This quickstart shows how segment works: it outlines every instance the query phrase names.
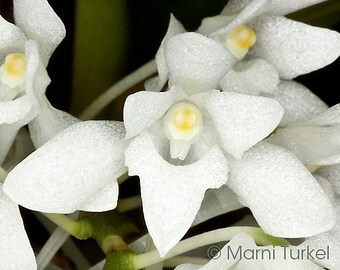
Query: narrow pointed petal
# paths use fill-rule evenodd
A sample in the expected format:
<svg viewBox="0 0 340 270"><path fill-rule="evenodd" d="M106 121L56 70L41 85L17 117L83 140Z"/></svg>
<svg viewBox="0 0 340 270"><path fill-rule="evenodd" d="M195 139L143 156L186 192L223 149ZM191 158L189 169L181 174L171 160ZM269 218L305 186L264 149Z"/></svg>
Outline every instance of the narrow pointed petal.
<svg viewBox="0 0 340 270"><path fill-rule="evenodd" d="M169 74L167 65L165 61L164 50L164 44L166 39L181 33L182 33L186 32L182 24L175 18L173 14L170 15L170 20L166 35L165 35L157 52L155 57L158 71L158 77L150 79L151 80L146 81L145 85L145 89L148 91L160 91L163 87L167 81L168 79Z"/></svg>
<svg viewBox="0 0 340 270"><path fill-rule="evenodd" d="M25 34L30 39L35 40L38 44L41 57L46 67L50 57L56 48L64 38L66 33L65 27L59 17L55 13L49 4L47 0L13 0L15 23Z"/></svg>
<svg viewBox="0 0 340 270"><path fill-rule="evenodd" d="M261 228L267 233L275 236L292 238L313 236L331 229L335 223L335 215L333 207L327 196L314 178L295 156L285 149L262 142L246 152L241 160L236 162L230 166L231 171L228 183L229 187L240 197L240 201L250 208Z"/></svg>
<svg viewBox="0 0 340 270"><path fill-rule="evenodd" d="M179 86L189 93L192 93L209 90L215 88L219 82L229 69L233 66L236 61L235 59L222 44L214 40L199 34L190 32L188 33L180 34L166 40L164 50L165 58L170 74L170 81L174 84Z"/></svg>
<svg viewBox="0 0 340 270"><path fill-rule="evenodd" d="M296 122L300 122L308 120L314 117L327 110L328 106L318 97L314 94L307 88L301 84L293 81L281 81L280 85L274 93L274 99L277 100L284 109L284 115L281 121L280 125L284 126L288 124Z"/></svg>
<svg viewBox="0 0 340 270"><path fill-rule="evenodd" d="M220 188L208 190L205 195L200 209L195 218L194 225L199 224L217 216L245 207L239 202L235 193L226 185L225 185Z"/></svg>
<svg viewBox="0 0 340 270"><path fill-rule="evenodd" d="M305 248L309 247L309 249L320 250L326 251L327 255L322 259L318 259L322 257L315 256L314 255L312 259L317 263L323 267L329 269L340 269L340 241L331 235L327 233L324 233L308 239L300 245L301 248Z"/></svg>
<svg viewBox="0 0 340 270"><path fill-rule="evenodd" d="M291 79L299 75L305 74L323 67L331 63L339 57L340 53L340 35L338 32L322 28L314 27L279 16L271 16L263 16L250 25L256 33L257 40L255 45L250 49L249 53L254 56L265 59L276 67L282 78L287 79Z"/></svg>
<svg viewBox="0 0 340 270"><path fill-rule="evenodd" d="M131 95L127 97L124 107L124 123L126 128L127 134L127 138L133 137L143 132L153 124L164 115L171 106L175 103L181 100L186 98L188 96L178 87L173 86L169 91L163 92L159 92L141 91Z"/></svg>
<svg viewBox="0 0 340 270"><path fill-rule="evenodd" d="M262 59L250 59L252 60L238 62L224 77L220 83L221 89L224 91L242 93L240 94L267 96L273 94L277 88L280 82L279 76L275 68L271 64L266 61Z"/></svg>
<svg viewBox="0 0 340 270"><path fill-rule="evenodd" d="M114 181L125 172L123 153L125 149L125 132L122 123L106 121L89 121L75 124L58 134L58 135L34 152L10 172L4 185L4 191L13 201L27 208L38 211L52 213L71 213L81 208L105 187ZM117 198L112 198L112 200L117 200ZM101 204L97 209L101 209ZM96 209L93 205L91 209Z"/></svg>
<svg viewBox="0 0 340 270"><path fill-rule="evenodd" d="M35 258L34 254L27 236L21 216L19 210L18 205L13 202L3 193L2 189L2 185L0 183L0 211L1 215L0 222L0 255L0 264L2 269L11 270L25 269L26 270L33 270L37 269Z"/></svg>
<svg viewBox="0 0 340 270"><path fill-rule="evenodd" d="M237 158L240 158L244 152L270 134L275 128L281 120L283 113L282 107L274 100L269 98L245 95L228 92L211 91L204 96L206 110L207 110L214 123L222 145L225 151Z"/></svg>
<svg viewBox="0 0 340 270"><path fill-rule="evenodd" d="M217 146L213 147L207 155L197 162L189 165L181 166L177 166L170 164L159 155L148 133L144 133L135 138L131 143L125 153L126 163L129 169L129 175L137 175L140 177L144 216L150 234L161 256L164 256L184 235L190 227L198 211L204 196L205 191L210 188L218 188L227 182L228 174L227 163L223 155Z"/></svg>

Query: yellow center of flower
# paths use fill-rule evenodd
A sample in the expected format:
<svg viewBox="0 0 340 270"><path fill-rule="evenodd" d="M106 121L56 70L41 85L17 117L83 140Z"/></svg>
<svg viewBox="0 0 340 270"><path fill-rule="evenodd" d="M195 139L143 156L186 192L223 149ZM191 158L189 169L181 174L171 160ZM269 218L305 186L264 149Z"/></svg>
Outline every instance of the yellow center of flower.
<svg viewBox="0 0 340 270"><path fill-rule="evenodd" d="M177 130L184 131L189 131L193 129L198 123L198 116L196 111L191 108L187 107L182 107L184 108L177 109L173 114L173 119L172 121L174 126Z"/></svg>
<svg viewBox="0 0 340 270"><path fill-rule="evenodd" d="M25 76L26 72L26 60L25 55L18 53L14 53L6 56L5 61L3 65L3 70L6 76L12 77L21 78Z"/></svg>
<svg viewBox="0 0 340 270"><path fill-rule="evenodd" d="M256 41L256 35L254 31L252 29L245 25L240 25L229 32L225 34L219 35L219 39L230 51L236 58L243 58L248 51L250 47L254 45Z"/></svg>
<svg viewBox="0 0 340 270"><path fill-rule="evenodd" d="M170 108L164 118L164 125L165 131L169 139L173 140L177 140L189 142L196 138L202 129L203 123L201 114L199 110L196 106L191 103L187 102L179 102Z"/></svg>

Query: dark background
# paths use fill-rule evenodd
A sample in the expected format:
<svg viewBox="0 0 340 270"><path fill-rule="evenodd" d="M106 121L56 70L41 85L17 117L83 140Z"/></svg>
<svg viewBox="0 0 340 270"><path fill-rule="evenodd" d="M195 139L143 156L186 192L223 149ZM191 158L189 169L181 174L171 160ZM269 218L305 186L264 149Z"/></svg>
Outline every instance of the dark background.
<svg viewBox="0 0 340 270"><path fill-rule="evenodd" d="M213 1L203 0L189 0L183 1L177 0L173 1L157 0L133 1L126 1L127 10L126 14L129 24L126 34L128 38L128 42L127 47L124 53L124 63L122 63L122 71L119 76L121 77L129 73L153 58L166 31L170 13L172 13L181 21L188 31L196 29L199 25L202 18L218 14L226 3L226 0L217 0ZM74 48L73 45L73 37L75 25L75 1L50 0L49 3L62 20L66 27L67 35L52 57L49 64L48 69L52 82L47 91L47 95L53 105L58 108L69 111L72 92L72 69L73 65L72 58ZM340 59L335 62L320 70L301 76L295 79L301 82L322 98L327 104L332 105L340 102L340 89L339 85L340 65ZM0 12L8 20L13 21L12 16L12 5L11 0L1 0L0 5ZM333 24L329 28L340 31L340 14ZM124 96L115 103L124 103ZM115 110L121 110L123 105L119 104L118 109ZM117 117L121 117L121 112L118 112Z"/></svg>

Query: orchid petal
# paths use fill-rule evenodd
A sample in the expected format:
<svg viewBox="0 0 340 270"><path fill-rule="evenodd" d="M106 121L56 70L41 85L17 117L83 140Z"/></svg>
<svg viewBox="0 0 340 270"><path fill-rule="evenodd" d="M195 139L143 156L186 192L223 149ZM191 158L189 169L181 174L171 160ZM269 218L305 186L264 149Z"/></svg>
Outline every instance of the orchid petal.
<svg viewBox="0 0 340 270"><path fill-rule="evenodd" d="M234 2L228 2L227 6L222 10L221 15L227 15L231 16L234 15L235 17L233 21L224 27L210 34L214 36L231 31L231 30L240 25L248 23L250 21L266 11L267 7L271 0L252 0L240 5L239 4L240 1Z"/></svg>
<svg viewBox="0 0 340 270"><path fill-rule="evenodd" d="M155 58L157 66L158 72L158 77L150 79L151 80L146 81L145 86L145 90L150 91L160 91L163 87L168 79L169 74L168 73L168 69L167 65L165 61L164 52L164 44L166 39L181 33L182 33L186 32L182 24L175 18L173 14L171 14L168 29L166 34L162 41L160 46L156 54Z"/></svg>
<svg viewBox="0 0 340 270"><path fill-rule="evenodd" d="M323 250L328 253L326 257L320 260L318 256L312 256L312 258L311 259L323 267L329 269L340 269L340 256L339 258L340 250L340 243L338 239L327 233L324 233L308 239L299 246L299 247L303 248L307 248L315 250Z"/></svg>
<svg viewBox="0 0 340 270"><path fill-rule="evenodd" d="M330 165L340 163L340 139L339 135L340 131L340 125L332 126L325 126L293 125L295 126L290 126L277 130L277 132L268 139L268 142L281 146L289 150L293 153L305 164Z"/></svg>
<svg viewBox="0 0 340 270"><path fill-rule="evenodd" d="M95 196L99 192L126 171L123 159L123 152L125 149L125 143L124 139L125 133L122 123L105 121L89 121L75 124L60 133L55 137L30 155L10 172L4 185L4 191L12 200L25 207L36 211L58 213L71 213L79 209ZM98 210L103 206L99 205ZM112 198L112 200L117 200L117 198ZM95 209L93 205L91 209Z"/></svg>
<svg viewBox="0 0 340 270"><path fill-rule="evenodd" d="M334 190L339 196L340 194L340 164L335 164L337 165L334 165L322 167L315 172L317 174L328 180L331 183Z"/></svg>
<svg viewBox="0 0 340 270"><path fill-rule="evenodd" d="M181 100L186 98L188 96L179 87L173 86L169 91L165 92L159 92L141 91L131 95L127 97L124 107L124 123L126 128L127 134L127 138L133 137L143 132L153 124L164 115L169 108L175 103Z"/></svg>
<svg viewBox="0 0 340 270"><path fill-rule="evenodd" d="M116 208L117 204L117 200L119 192L119 187L117 181L112 181L110 184L104 187L99 190L81 206L80 205L79 210L81 210L89 212L97 212L108 211Z"/></svg>
<svg viewBox="0 0 340 270"><path fill-rule="evenodd" d="M212 89L217 86L220 80L237 60L226 50L222 44L214 40L199 34L190 32L188 33L180 34L166 40L164 50L165 58L170 74L170 81L174 84L179 86L189 93L193 93Z"/></svg>
<svg viewBox="0 0 340 270"><path fill-rule="evenodd" d="M1 215L0 222L0 255L0 264L3 269L10 270L25 269L29 270L33 270L37 269L37 267L34 254L27 236L21 216L19 210L18 205L11 201L2 191L2 184L0 184L0 211Z"/></svg>
<svg viewBox="0 0 340 270"><path fill-rule="evenodd" d="M225 185L220 188L208 190L205 195L200 209L195 218L194 225L198 224L215 217L229 212L237 210L244 207L239 201L235 193L226 185Z"/></svg>
<svg viewBox="0 0 340 270"><path fill-rule="evenodd" d="M326 111L328 107L321 99L314 94L307 88L301 84L293 81L282 81L279 86L276 92L274 92L274 99L277 100L284 109L285 112L280 124L283 126L291 123L305 121L309 119L318 115L324 111Z"/></svg>
<svg viewBox="0 0 340 270"><path fill-rule="evenodd" d="M263 97L251 96L228 92L211 91L206 93L205 99L205 107L214 123L224 150L235 157L240 158L244 152L270 134L275 128L281 120L283 113L283 109L275 100Z"/></svg>
<svg viewBox="0 0 340 270"><path fill-rule="evenodd" d="M59 17L55 13L49 4L47 0L13 0L15 22L26 35L30 39L35 40L39 45L40 56L46 67L50 57L56 48L64 38L66 33L65 27Z"/></svg>
<svg viewBox="0 0 340 270"><path fill-rule="evenodd" d="M340 34L334 31L322 28L314 27L279 16L271 16L263 16L255 21L249 26L255 31L257 39L256 44L250 49L249 54L256 57L263 58L275 66L283 79L291 79L299 75L305 74L323 67L331 63L339 57L340 53Z"/></svg>
<svg viewBox="0 0 340 270"><path fill-rule="evenodd" d="M24 35L18 27L8 22L1 16L0 17L0 27L1 31L0 40L0 59L1 59L5 56L10 53L17 52L23 52L24 50L24 43L26 39L25 35Z"/></svg>
<svg viewBox="0 0 340 270"><path fill-rule="evenodd" d="M314 178L295 156L288 151L279 147L263 142L252 148L244 154L242 160L236 161L231 167L230 179L228 182L229 187L240 197L240 201L250 208L261 228L267 233L275 236L292 238L313 236L331 229L335 223L335 214L331 203L322 189Z"/></svg>
<svg viewBox="0 0 340 270"><path fill-rule="evenodd" d="M326 1L327 0L298 0L300 1L292 0L284 0L286 1L278 0L272 0L266 4L266 9L264 10L267 13L279 15L284 15L304 8L310 6ZM227 5L222 13L236 13L240 12L248 5L253 2L256 2L253 0L229 0Z"/></svg>
<svg viewBox="0 0 340 270"><path fill-rule="evenodd" d="M170 164L159 155L148 133L143 133L134 139L130 144L125 152L126 164L129 168L129 175L137 175L140 177L144 216L150 234L161 256L164 256L184 235L190 227L198 211L204 196L205 191L210 188L218 188L227 182L228 174L228 170L226 161L223 155L217 146L213 147L207 155L197 162L189 165L181 166L177 166Z"/></svg>
<svg viewBox="0 0 340 270"><path fill-rule="evenodd" d="M221 88L224 91L235 92L243 94L253 95L257 96L259 95L264 96L272 94L277 87L280 81L278 73L272 65L266 61L262 59L250 59L252 60L238 62L226 75L220 82Z"/></svg>

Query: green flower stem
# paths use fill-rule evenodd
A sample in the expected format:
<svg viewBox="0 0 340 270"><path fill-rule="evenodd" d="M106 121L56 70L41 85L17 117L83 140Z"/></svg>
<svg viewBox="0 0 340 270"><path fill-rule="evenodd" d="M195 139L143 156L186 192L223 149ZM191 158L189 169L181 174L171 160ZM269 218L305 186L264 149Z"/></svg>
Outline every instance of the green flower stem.
<svg viewBox="0 0 340 270"><path fill-rule="evenodd" d="M110 212L92 213L85 213L80 217L79 221L87 226L91 228L91 237L96 240L98 244L105 254L109 254L113 252L121 252L130 251L125 241L126 240L136 237L139 233L137 227L125 216L117 211L108 211Z"/></svg>
<svg viewBox="0 0 340 270"><path fill-rule="evenodd" d="M250 227L227 227L229 228L220 229L204 233L184 240L178 243L165 257L161 258L157 250L152 251L147 253L136 255L134 258L134 269L141 269L148 266L184 253L194 249L215 243L225 241L230 241L232 237L239 233L246 233L252 236L255 241L258 245L263 245L286 246L290 243L284 239L278 238L265 234L260 228Z"/></svg>
<svg viewBox="0 0 340 270"><path fill-rule="evenodd" d="M147 63L118 82L107 90L95 100L80 114L79 118L83 120L93 119L96 115L112 101L123 93L130 88L150 76L157 72L157 67L154 59Z"/></svg>
<svg viewBox="0 0 340 270"><path fill-rule="evenodd" d="M41 213L53 222L62 229L67 232L71 235L79 239L87 239L91 237L92 231L90 227L85 223L78 221L72 219L66 215L61 214L43 213Z"/></svg>
<svg viewBox="0 0 340 270"><path fill-rule="evenodd" d="M129 198L119 200L116 209L117 210L123 213L130 211L134 209L139 208L142 206L142 202L140 194Z"/></svg>

